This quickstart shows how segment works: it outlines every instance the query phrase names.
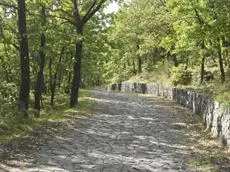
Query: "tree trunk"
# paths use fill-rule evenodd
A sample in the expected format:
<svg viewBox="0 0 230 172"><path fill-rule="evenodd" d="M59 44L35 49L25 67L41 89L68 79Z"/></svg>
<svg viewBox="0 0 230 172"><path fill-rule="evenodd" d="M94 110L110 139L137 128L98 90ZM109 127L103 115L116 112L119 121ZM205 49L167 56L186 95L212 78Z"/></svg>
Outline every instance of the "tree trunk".
<svg viewBox="0 0 230 172"><path fill-rule="evenodd" d="M138 72L139 74L142 73L142 59L140 55L138 53L137 55L137 62ZM138 39L136 44L137 48L137 52L140 48L139 43L139 41Z"/></svg>
<svg viewBox="0 0 230 172"><path fill-rule="evenodd" d="M56 87L57 81L57 72L56 72L53 78L52 84L51 87L51 91L50 104L52 106L54 106L54 100Z"/></svg>
<svg viewBox="0 0 230 172"><path fill-rule="evenodd" d="M62 71L59 71L58 75L57 79L58 78L57 82L58 80L58 85L57 83L58 87L59 91L60 90L62 85L63 78Z"/></svg>
<svg viewBox="0 0 230 172"><path fill-rule="evenodd" d="M177 58L175 54L173 54L172 57L173 62L175 67L178 67L179 65Z"/></svg>
<svg viewBox="0 0 230 172"><path fill-rule="evenodd" d="M54 76L55 77L52 77L53 80L51 82L51 97L50 102L51 106L54 106L55 90L56 92L57 83L58 73L59 67L61 63L65 48L64 46L61 51L61 52L57 66Z"/></svg>
<svg viewBox="0 0 230 172"><path fill-rule="evenodd" d="M76 44L75 53L75 59L73 69L73 76L71 89L70 106L71 107L75 107L77 105L78 101L79 90L81 81L81 62L82 54L83 42L82 40L78 40ZM83 36L83 26L77 26L77 33L80 37Z"/></svg>
<svg viewBox="0 0 230 172"><path fill-rule="evenodd" d="M41 107L41 105L42 91L43 91L45 86L44 81L44 74L43 74L45 63L45 55L44 51L45 43L45 35L43 32L41 36L40 54L40 68L38 73L37 80L35 88L35 103L34 108L39 111L40 111ZM38 115L39 117L39 114Z"/></svg>
<svg viewBox="0 0 230 172"><path fill-rule="evenodd" d="M45 86L44 77L44 73L43 75L45 64L45 52L44 52L46 40L45 33L42 33L41 36L40 53L39 51L40 61L40 68L38 73L37 80L35 88L35 103L34 108L39 111L38 112L37 117L41 116L39 114L39 113L41 109L42 91L44 91ZM43 18L42 27L46 26L45 25L45 8L46 7L42 6L41 11L41 17Z"/></svg>
<svg viewBox="0 0 230 172"><path fill-rule="evenodd" d="M138 62L138 73L142 73L142 60L139 54L138 56L138 60L137 58Z"/></svg>
<svg viewBox="0 0 230 172"><path fill-rule="evenodd" d="M19 110L24 113L24 117L28 117L27 111L29 107L29 100L30 82L30 78L29 59L28 41L27 34L26 17L26 13L25 0L19 0L17 1L18 5L18 26L19 34L20 54L20 60L21 78L20 82L19 101Z"/></svg>
<svg viewBox="0 0 230 172"><path fill-rule="evenodd" d="M201 68L200 75L200 84L202 84L204 79L205 67L205 57L203 53L202 54ZM201 46L201 50L202 48L204 51L205 47L205 43L203 39Z"/></svg>
<svg viewBox="0 0 230 172"><path fill-rule="evenodd" d="M133 65L133 72L135 76L137 73L135 63L134 57L132 63Z"/></svg>
<svg viewBox="0 0 230 172"><path fill-rule="evenodd" d="M200 78L200 84L202 84L204 79L205 67L205 58L203 55L201 65Z"/></svg>
<svg viewBox="0 0 230 172"><path fill-rule="evenodd" d="M67 79L67 84L66 82L67 85L65 87L65 93L68 94L70 93L71 81L71 76L72 76L71 72L68 72Z"/></svg>
<svg viewBox="0 0 230 172"><path fill-rule="evenodd" d="M222 55L221 46L220 39L218 39L218 51L219 65L221 77L221 82L224 83L225 81L225 74L223 62Z"/></svg>
<svg viewBox="0 0 230 172"><path fill-rule="evenodd" d="M48 93L51 93L52 83L53 81L52 68L53 61L51 57L50 56L49 63L49 78L48 89Z"/></svg>

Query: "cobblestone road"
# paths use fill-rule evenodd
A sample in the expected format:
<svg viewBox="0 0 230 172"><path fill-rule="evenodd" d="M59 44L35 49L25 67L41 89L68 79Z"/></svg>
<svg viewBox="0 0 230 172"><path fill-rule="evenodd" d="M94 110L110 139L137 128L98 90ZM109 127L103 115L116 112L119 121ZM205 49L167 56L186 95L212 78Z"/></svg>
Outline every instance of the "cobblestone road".
<svg viewBox="0 0 230 172"><path fill-rule="evenodd" d="M87 116L81 115L73 119L64 130L57 131L51 138L51 135L46 136L44 140L37 138L38 145L30 145L31 151L21 149L11 152L13 155L6 160L0 163L0 171L18 171L65 172L69 171L82 172L135 172L194 171L230 171L227 165L229 161L224 155L220 157L219 149L212 140L205 140L201 131L202 129L199 118L183 108L170 101L146 96L122 93L110 93L97 90L91 91L96 96L93 98L88 98L94 103L94 110L91 116Z"/></svg>

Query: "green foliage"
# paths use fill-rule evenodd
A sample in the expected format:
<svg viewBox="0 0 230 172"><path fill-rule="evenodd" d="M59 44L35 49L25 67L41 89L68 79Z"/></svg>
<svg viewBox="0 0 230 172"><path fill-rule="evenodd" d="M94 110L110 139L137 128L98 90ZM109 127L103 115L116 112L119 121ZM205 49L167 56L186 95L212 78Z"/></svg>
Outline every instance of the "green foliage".
<svg viewBox="0 0 230 172"><path fill-rule="evenodd" d="M203 0L172 0L164 1L134 0L131 4L122 7L120 11L115 16L108 33L111 48L109 50L104 70L104 76L106 81L118 81L130 78L130 81L135 81L167 83L171 74L171 81L173 85L186 85L186 87L190 87L210 92L227 95L230 90L221 89L220 93L214 89L222 79L225 72L226 76L226 86L229 78L225 71L229 68L230 64L229 56L230 38L229 28L230 23L225 17L230 15L230 2L223 0L219 1ZM214 76L214 80L207 81L205 74L201 85L201 76L202 70L211 72ZM143 73L137 72L139 58L142 62L141 66ZM181 65L172 69L172 66L168 67L167 64ZM163 64L163 67L159 68L159 64ZM224 100L227 101L228 97L225 96ZM190 69L185 71L185 66ZM164 70L168 68L168 71Z"/></svg>
<svg viewBox="0 0 230 172"><path fill-rule="evenodd" d="M75 47L77 41L82 40L84 43L82 56L81 75L82 73L81 87L91 87L102 84L106 81L102 76L104 73L103 67L107 60L107 56L110 46L108 45L107 28L108 21L111 20L110 14L104 14L104 8L112 2L99 0L94 2L87 0L78 3L79 14L82 16L86 15L90 10L95 12L97 11L96 15L93 13L87 16L87 23L85 20L84 35L79 36L76 31L76 22L74 12L74 3L67 0L60 1L46 0L31 1L25 0L26 10L26 18L27 32L25 34L28 38L29 52L30 84L29 92L30 90L30 107L28 112L29 116L26 120L21 114L20 116L18 105L19 90L21 74L25 70L22 67L22 61L19 57L20 53L19 37L18 20L18 8L19 10L17 1L7 0L0 0L0 87L0 134L12 135L26 131L34 130L33 127L40 126L48 120L55 119L63 119L65 115L68 115L62 108L66 109L69 104L69 95L71 87L71 82L73 78L73 74L74 58L77 53ZM37 115L37 111L33 110L34 106L35 89L38 78L40 78L42 88L36 89L42 92L42 107L39 120L33 117ZM87 98L79 98L78 110L72 109L75 112L90 109ZM41 76L40 69L43 68L41 54L44 54L45 61L43 73L44 77L37 77ZM54 106L50 106L52 92L54 92ZM24 1L18 1L19 3ZM102 4L102 6L97 5Z"/></svg>
<svg viewBox="0 0 230 172"><path fill-rule="evenodd" d="M8 116L12 115L11 110L14 109L15 109L17 97L18 96L18 92L17 87L15 83L7 83L6 81L2 81L0 85L0 120L2 116L3 117L10 117Z"/></svg>
<svg viewBox="0 0 230 172"><path fill-rule="evenodd" d="M211 0L169 0L165 1L159 0L134 0L129 3L123 3L119 1L121 9L115 14L104 14L104 8L113 1L107 1L102 5L100 10L88 21L84 28L84 34L80 35L76 33L76 22L73 13L73 5L72 1L65 0L61 1L45 0L33 1L26 0L27 35L29 44L31 91L30 101L33 102L33 95L39 67L41 63L40 55L41 49L45 54L44 81L43 97L47 100L43 107L53 109L48 105L52 89L52 85L56 84L56 97L66 93L70 93L75 55L75 43L80 40L84 42L82 58L81 73L81 86L86 88L91 87L109 82L118 82L130 79L134 81L156 82L165 84L169 84L170 80L175 85L181 85L194 86L198 88L213 90L215 97L220 100L220 95L224 95L223 101L227 101L229 89L218 89L219 78L230 66L229 50L230 40L230 34L229 30L230 22L227 18L230 14L230 1L224 0L217 1ZM17 22L18 18L17 14L16 1L8 0L0 0L0 65L0 117L12 118L17 114L17 99L20 82L19 78L21 72L20 67ZM200 86L202 62L205 70L214 73L215 82L211 81L208 83L204 82ZM82 17L86 14L92 4L91 0L79 1L79 13ZM45 48L41 48L41 36L43 33L46 38ZM41 6L45 7L45 16L41 14ZM226 86L230 76L226 73ZM220 63L223 67L221 74L220 70ZM56 107L61 102L56 102ZM96 5L101 1L97 0ZM179 65L179 67L173 67Z"/></svg>
<svg viewBox="0 0 230 172"><path fill-rule="evenodd" d="M72 109L69 108L67 103L68 101L68 96L64 94L59 94L58 98L56 100L56 104L55 108L52 107L48 105L48 101L49 101L48 97L44 97L44 102L45 106L41 112L41 114L40 118L37 118L33 117L35 112L32 110L29 111L30 116L28 119L24 119L19 116L15 116L16 110L14 111L11 109L6 109L9 114L10 112L12 116L9 118L0 118L0 141L9 141L9 140L24 136L31 132L32 132L45 125L49 125L49 123L58 122L65 120L70 120L75 117L74 116L79 114L83 115L87 115L91 110L92 106L88 98L93 96L86 90L80 90L80 97L78 106L76 108Z"/></svg>
<svg viewBox="0 0 230 172"><path fill-rule="evenodd" d="M228 89L227 91L223 89L219 88L219 89L215 91L215 95L213 97L214 99L221 103L222 103L223 106L228 107L230 106L230 92Z"/></svg>
<svg viewBox="0 0 230 172"><path fill-rule="evenodd" d="M174 67L172 70L172 74L171 79L172 83L174 86L181 85L189 85L191 83L192 79L192 72L190 70L186 69L184 65L179 65L178 67Z"/></svg>

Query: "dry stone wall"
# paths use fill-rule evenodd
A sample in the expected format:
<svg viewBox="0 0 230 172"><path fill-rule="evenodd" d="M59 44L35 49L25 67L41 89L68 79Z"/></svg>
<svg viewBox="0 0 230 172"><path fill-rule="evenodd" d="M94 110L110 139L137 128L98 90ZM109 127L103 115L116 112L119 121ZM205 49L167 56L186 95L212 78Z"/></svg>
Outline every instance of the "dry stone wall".
<svg viewBox="0 0 230 172"><path fill-rule="evenodd" d="M212 134L215 138L220 138L223 144L225 144L230 147L230 108L223 107L219 102L213 100L209 97L189 90L177 88L169 87L163 85L151 83L152 84L140 83L135 83L121 82L123 83L113 84L108 87L108 90L115 91L134 92L136 93L151 94L173 100L185 107L192 110L193 112L197 114L202 118L204 123L207 128Z"/></svg>

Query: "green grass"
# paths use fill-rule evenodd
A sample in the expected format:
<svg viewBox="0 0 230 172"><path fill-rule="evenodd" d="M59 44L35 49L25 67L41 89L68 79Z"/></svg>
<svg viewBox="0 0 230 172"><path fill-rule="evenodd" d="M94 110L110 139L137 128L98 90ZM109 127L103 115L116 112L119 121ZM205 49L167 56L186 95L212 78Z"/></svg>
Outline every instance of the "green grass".
<svg viewBox="0 0 230 172"><path fill-rule="evenodd" d="M170 73L168 69L169 68L165 68L160 66L160 67L157 68L150 72L145 71L142 73L134 76L129 79L128 82L132 82L132 83L136 82L151 83L157 83L167 85L171 85L170 80Z"/></svg>
<svg viewBox="0 0 230 172"><path fill-rule="evenodd" d="M49 122L57 122L65 120L68 120L72 118L76 115L79 114L83 114L87 115L90 111L92 106L89 102L87 98L91 96L87 91L88 90L81 90L80 93L79 102L76 108L69 108L68 105L69 100L69 96L61 94L57 95L56 94L56 99L55 101L56 103L54 107L49 106L49 98L44 96L43 101L44 107L42 111L40 113L40 117L35 119L34 114L37 113L33 110L29 110L29 117L30 118L26 119L21 118L16 111L14 115L12 111L12 118L6 118L0 119L0 140L1 142L8 141L24 136L37 129L45 125Z"/></svg>

